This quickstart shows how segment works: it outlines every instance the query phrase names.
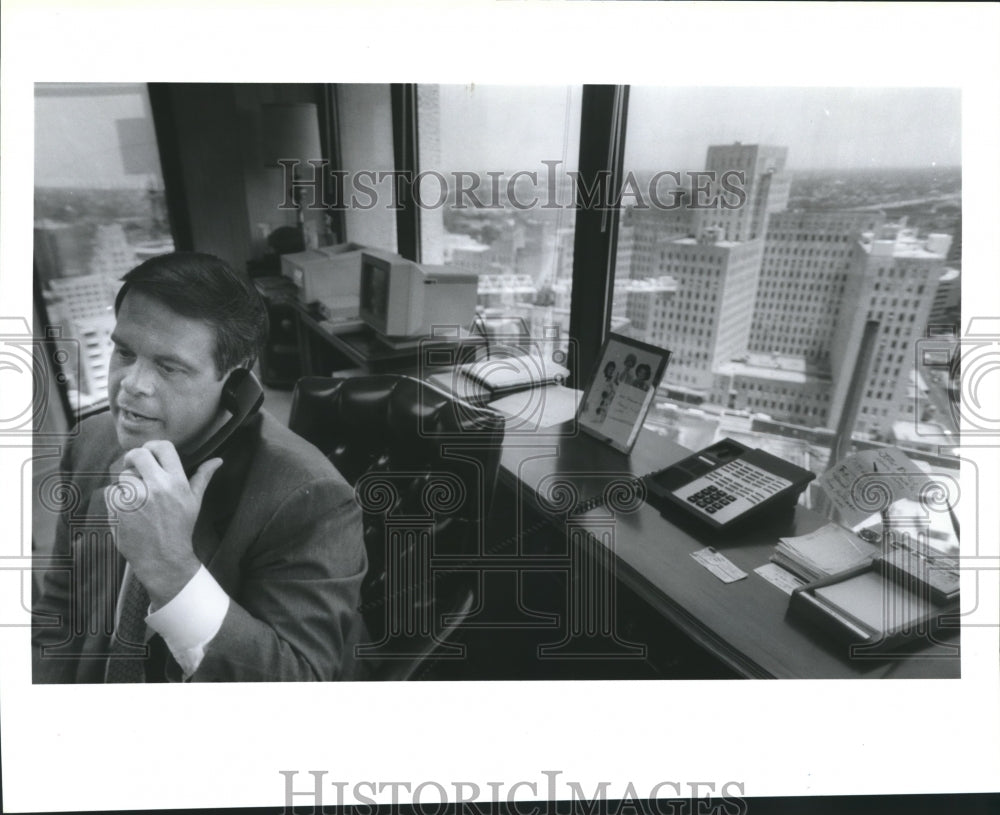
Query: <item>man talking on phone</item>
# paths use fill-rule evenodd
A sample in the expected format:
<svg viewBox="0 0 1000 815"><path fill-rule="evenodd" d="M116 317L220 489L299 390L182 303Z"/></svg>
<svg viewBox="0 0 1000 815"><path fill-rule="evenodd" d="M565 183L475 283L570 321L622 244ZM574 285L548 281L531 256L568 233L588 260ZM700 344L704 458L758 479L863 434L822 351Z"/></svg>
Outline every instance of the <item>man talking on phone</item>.
<svg viewBox="0 0 1000 815"><path fill-rule="evenodd" d="M217 257L198 253L174 253L147 260L125 275L116 300L107 412L85 419L65 450L60 474L67 503L60 514L52 560L34 609L34 682L293 681L351 678L353 644L360 635L359 595L366 568L361 515L350 486L318 450L257 408L262 394L249 372L267 335L266 309L252 285Z"/></svg>

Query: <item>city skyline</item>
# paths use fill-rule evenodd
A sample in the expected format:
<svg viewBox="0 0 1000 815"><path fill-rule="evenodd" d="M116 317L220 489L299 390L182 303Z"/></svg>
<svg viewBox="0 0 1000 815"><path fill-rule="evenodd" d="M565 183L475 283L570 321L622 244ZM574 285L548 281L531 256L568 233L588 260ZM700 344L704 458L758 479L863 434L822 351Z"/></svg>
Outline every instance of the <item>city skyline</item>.
<svg viewBox="0 0 1000 815"><path fill-rule="evenodd" d="M626 134L625 167L636 172L703 170L708 146L736 143L787 146L787 171L886 170L961 166L961 93L954 88L887 88L695 87L631 86ZM559 172L576 171L580 129L581 86L440 85L440 168L449 171L536 171L542 177L547 170L541 161L560 161ZM86 105L96 103L94 98L74 100L79 105L54 123L46 108L35 110L48 126L36 129L38 154L60 157L55 163L35 163L36 187L99 185L112 177L118 185L140 188L147 184L144 175L125 173L115 148L120 137L113 129L86 127ZM108 84L108 95L100 99L111 118L130 119L146 113L132 96L122 95L120 86Z"/></svg>
<svg viewBox="0 0 1000 815"><path fill-rule="evenodd" d="M630 86L624 166L634 170L695 170L703 168L708 145L735 143L788 146L788 170L899 169L961 166L961 92L956 88L680 87ZM446 170L479 170L542 169L541 160L563 160L565 170L575 170L579 133L579 86L441 85L441 161ZM538 132L540 121L550 126Z"/></svg>

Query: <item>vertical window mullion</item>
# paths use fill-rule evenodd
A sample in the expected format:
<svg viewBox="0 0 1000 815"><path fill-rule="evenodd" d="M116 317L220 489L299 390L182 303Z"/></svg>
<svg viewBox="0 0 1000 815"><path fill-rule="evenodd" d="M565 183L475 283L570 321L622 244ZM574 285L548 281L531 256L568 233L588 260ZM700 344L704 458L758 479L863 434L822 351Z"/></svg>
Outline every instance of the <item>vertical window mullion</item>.
<svg viewBox="0 0 1000 815"><path fill-rule="evenodd" d="M573 279L570 321L570 335L577 348L576 368L571 372L573 387L581 388L593 370L609 328L613 293L614 268L620 210L617 201L622 182L628 94L628 86L585 85L582 98L578 198L574 244ZM590 204L585 200L586 190L597 190Z"/></svg>
<svg viewBox="0 0 1000 815"><path fill-rule="evenodd" d="M393 83L391 87L391 99L395 168L397 175L398 193L400 208L397 212L397 231L398 253L408 259L419 262L421 258L420 243L420 214L413 195L413 186L419 170L418 157L417 85L409 83Z"/></svg>
<svg viewBox="0 0 1000 815"><path fill-rule="evenodd" d="M329 162L327 168L329 172L345 170L340 146L339 133L339 115L337 86L332 84L323 84L319 89L317 96L320 124L320 132L323 155ZM328 174L324 186L326 212L325 216L328 220L328 224L338 243L346 241L346 221L342 206L333 206L336 199L339 203L337 188L331 180L333 176Z"/></svg>

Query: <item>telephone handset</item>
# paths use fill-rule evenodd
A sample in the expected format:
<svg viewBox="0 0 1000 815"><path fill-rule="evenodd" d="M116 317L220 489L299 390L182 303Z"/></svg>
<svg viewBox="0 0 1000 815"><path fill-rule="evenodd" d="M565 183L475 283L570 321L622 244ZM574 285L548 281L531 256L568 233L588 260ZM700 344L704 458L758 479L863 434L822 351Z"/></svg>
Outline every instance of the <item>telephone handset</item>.
<svg viewBox="0 0 1000 815"><path fill-rule="evenodd" d="M697 520L715 532L731 528L749 518L760 518L765 514L794 506L798 496L814 478L815 474L759 449L752 449L734 440L726 438L665 469L645 477L648 502L657 507L664 516L679 515Z"/></svg>
<svg viewBox="0 0 1000 815"><path fill-rule="evenodd" d="M224 384L221 396L221 408L232 415L225 424L204 441L197 445L193 451L181 453L180 457L186 474L190 477L202 463L212 457L220 446L259 409L264 399L264 393L258 380L250 370L245 368L237 368L229 376Z"/></svg>

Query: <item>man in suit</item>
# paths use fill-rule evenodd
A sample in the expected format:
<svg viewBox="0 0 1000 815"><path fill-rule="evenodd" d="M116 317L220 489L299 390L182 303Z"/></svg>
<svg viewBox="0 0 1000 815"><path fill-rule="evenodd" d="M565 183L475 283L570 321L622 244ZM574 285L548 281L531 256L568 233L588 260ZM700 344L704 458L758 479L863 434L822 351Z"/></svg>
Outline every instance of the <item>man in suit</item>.
<svg viewBox="0 0 1000 815"><path fill-rule="evenodd" d="M265 413L252 412L233 430L223 401L226 381L252 365L267 334L266 310L252 285L216 257L195 253L177 253L150 259L126 274L115 303L116 322L109 374L109 411L85 420L68 444L63 458L64 498L51 565L35 605L34 682L328 680L351 677L353 645L362 628L357 610L366 565L359 509L350 487L320 452ZM203 462L189 461L191 453L224 426L225 441Z"/></svg>

